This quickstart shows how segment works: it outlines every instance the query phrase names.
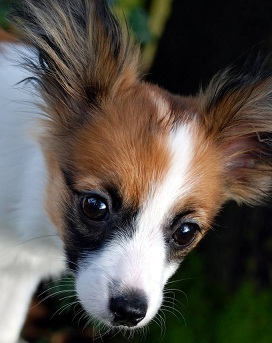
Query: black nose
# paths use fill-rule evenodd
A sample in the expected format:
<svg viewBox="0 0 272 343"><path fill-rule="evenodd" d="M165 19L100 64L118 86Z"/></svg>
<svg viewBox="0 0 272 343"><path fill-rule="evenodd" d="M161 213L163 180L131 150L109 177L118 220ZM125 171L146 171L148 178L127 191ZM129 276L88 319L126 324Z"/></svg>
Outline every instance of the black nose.
<svg viewBox="0 0 272 343"><path fill-rule="evenodd" d="M131 327L135 326L145 317L147 310L147 301L145 295L138 291L127 291L112 297L111 296L109 307L114 317L113 321L113 325L121 325Z"/></svg>

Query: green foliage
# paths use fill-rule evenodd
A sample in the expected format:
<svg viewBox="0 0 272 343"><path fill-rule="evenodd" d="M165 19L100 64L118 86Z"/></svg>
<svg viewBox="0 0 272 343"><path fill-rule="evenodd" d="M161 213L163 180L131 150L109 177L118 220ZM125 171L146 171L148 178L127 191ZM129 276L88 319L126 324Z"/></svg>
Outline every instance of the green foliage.
<svg viewBox="0 0 272 343"><path fill-rule="evenodd" d="M126 19L130 28L131 28L135 35L138 41L143 45L149 43L151 39L151 35L148 22L148 13L145 7L147 0L109 0L109 2L113 7L117 14L119 14L119 17L123 15Z"/></svg>
<svg viewBox="0 0 272 343"><path fill-rule="evenodd" d="M139 41L143 44L147 44L151 39L151 35L150 31L148 27L148 16L146 11L141 7L134 7L130 12L128 16L128 20L130 24L130 25Z"/></svg>
<svg viewBox="0 0 272 343"><path fill-rule="evenodd" d="M0 27L6 28L8 27L8 23L6 19L6 16L10 9L11 0L0 0Z"/></svg>
<svg viewBox="0 0 272 343"><path fill-rule="evenodd" d="M220 315L216 332L216 341L222 343L226 343L230 341L234 343L243 342L252 342L265 343L271 341L272 335L271 317L272 299L271 290L258 291L255 289L252 283L246 283L234 294L234 296L229 298L224 311Z"/></svg>

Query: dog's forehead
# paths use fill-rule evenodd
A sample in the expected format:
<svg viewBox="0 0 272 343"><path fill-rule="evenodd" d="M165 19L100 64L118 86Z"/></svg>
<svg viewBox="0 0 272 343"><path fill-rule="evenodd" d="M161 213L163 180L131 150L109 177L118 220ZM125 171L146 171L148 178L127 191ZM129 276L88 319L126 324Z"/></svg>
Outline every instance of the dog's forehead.
<svg viewBox="0 0 272 343"><path fill-rule="evenodd" d="M184 193L189 194L198 176L194 174L194 180L192 180L192 167L197 163L199 152L205 144L201 144L199 128L194 120L182 119L177 123L173 123L173 115L170 101L166 98L158 95L151 90L147 94L140 91L132 97L123 98L113 103L107 102L104 106L102 112L98 113L91 122L77 132L77 136L74 140L72 161L77 173L76 181L78 190L104 189L109 186L117 189L125 204L139 208L152 199L163 202L167 204L179 199ZM183 118L188 118L185 113Z"/></svg>
<svg viewBox="0 0 272 343"><path fill-rule="evenodd" d="M180 190L183 185L183 192L189 187L185 180L192 159L193 149L193 138L187 125L182 125L176 131L172 131L168 133L156 132L147 132L145 129L141 134L127 128L118 129L107 132L105 127L97 128L92 135L91 145L85 140L85 147L81 146L80 154L76 154L77 160L76 166L79 171L79 177L77 181L81 189L104 188L113 188L118 190L124 201L128 205L134 205L138 207L153 196L164 198L167 194L173 196ZM99 130L105 131L100 135Z"/></svg>
<svg viewBox="0 0 272 343"><path fill-rule="evenodd" d="M187 197L193 187L190 178L191 175L190 170L194 156L194 139L189 124L183 124L169 134L167 141L168 152L169 156L169 163L165 169L164 174L160 180L154 180L154 184L149 189L142 207L139 223L140 226L150 228L155 227L159 228L166 218L173 211L173 207L183 199Z"/></svg>

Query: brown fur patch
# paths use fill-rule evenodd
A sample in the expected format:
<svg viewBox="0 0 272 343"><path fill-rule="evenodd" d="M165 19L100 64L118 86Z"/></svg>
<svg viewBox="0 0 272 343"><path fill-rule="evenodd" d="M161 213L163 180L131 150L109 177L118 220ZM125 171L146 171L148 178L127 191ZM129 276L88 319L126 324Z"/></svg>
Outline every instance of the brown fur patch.
<svg viewBox="0 0 272 343"><path fill-rule="evenodd" d="M45 206L48 214L51 221L55 226L60 236L63 238L65 234L64 227L63 222L64 224L64 209L66 204L70 202L68 191L64 181L62 173L60 168L59 163L53 151L48 150L44 149L44 154L47 166L48 173L48 177L46 189Z"/></svg>
<svg viewBox="0 0 272 343"><path fill-rule="evenodd" d="M156 107L149 97L149 85L139 84L113 101L104 102L101 106L100 113L95 114L89 124L77 130L71 143L71 159L70 163L76 171L76 187L80 190L87 190L96 187L102 187L114 185L119 190L127 204L138 206L145 197L152 183L161 179L169 166L169 156L167 148L167 141L169 130L161 126Z"/></svg>
<svg viewBox="0 0 272 343"><path fill-rule="evenodd" d="M18 42L17 38L12 34L2 29L0 29L0 41L3 42L10 42L15 43L13 42Z"/></svg>
<svg viewBox="0 0 272 343"><path fill-rule="evenodd" d="M206 91L197 98L200 105L200 117L201 125L205 128L207 137L213 140L218 149L219 155L218 157L223 166L223 176L225 180L225 193L226 199L234 199L238 202L246 202L250 204L254 204L259 202L266 198L271 188L272 168L272 154L271 145L272 123L271 107L272 97L272 79L269 74L245 75L236 75L237 80L226 72L221 75L216 76L212 81Z"/></svg>

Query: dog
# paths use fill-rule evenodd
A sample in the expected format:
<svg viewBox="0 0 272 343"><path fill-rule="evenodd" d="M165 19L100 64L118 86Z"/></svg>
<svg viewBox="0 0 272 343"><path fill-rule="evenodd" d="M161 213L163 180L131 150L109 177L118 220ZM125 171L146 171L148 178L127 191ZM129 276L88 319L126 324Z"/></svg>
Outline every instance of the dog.
<svg viewBox="0 0 272 343"><path fill-rule="evenodd" d="M1 89L0 154L0 343L15 343L18 339L33 292L42 279L59 275L66 269L74 274L77 297L88 315L108 327L132 329L143 327L153 319L162 304L164 286L186 256L208 232L219 209L229 200L253 205L268 199L271 188L272 166L272 77L261 64L240 70L228 69L216 75L205 90L193 97L175 95L144 81L139 70L139 49L111 12L104 0L25 0L11 13L11 19L20 34L20 45L2 44L0 61ZM20 55L21 65L13 62Z"/></svg>

